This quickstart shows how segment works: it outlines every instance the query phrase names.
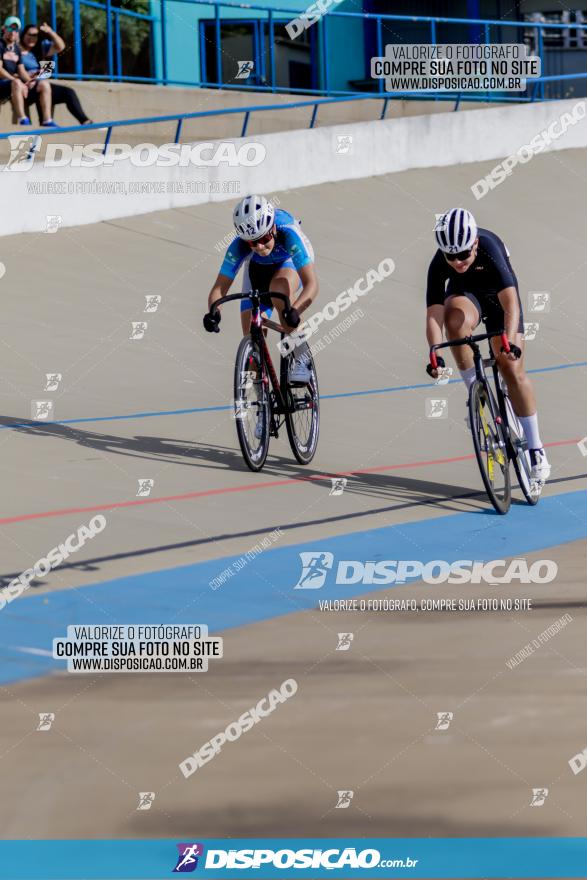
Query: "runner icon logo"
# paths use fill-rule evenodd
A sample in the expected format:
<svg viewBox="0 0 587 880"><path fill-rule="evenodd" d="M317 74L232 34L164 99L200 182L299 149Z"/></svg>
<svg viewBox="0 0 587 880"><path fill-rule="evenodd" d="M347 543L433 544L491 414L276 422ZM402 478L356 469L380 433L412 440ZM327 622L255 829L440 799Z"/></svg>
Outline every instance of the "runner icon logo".
<svg viewBox="0 0 587 880"><path fill-rule="evenodd" d="M39 713L39 723L36 729L38 731L49 731L55 718L55 713Z"/></svg>
<svg viewBox="0 0 587 880"><path fill-rule="evenodd" d="M149 810L151 807L155 798L155 792L139 792L139 803L136 810Z"/></svg>
<svg viewBox="0 0 587 880"><path fill-rule="evenodd" d="M148 326L147 322L142 321L140 322L131 322L131 331L129 339L134 340L139 340L143 338Z"/></svg>
<svg viewBox="0 0 587 880"><path fill-rule="evenodd" d="M319 589L324 585L328 570L332 569L334 558L331 552L304 552L299 554L302 566L302 571L299 580L293 589Z"/></svg>
<svg viewBox="0 0 587 880"><path fill-rule="evenodd" d="M426 418L443 419L448 417L448 399L426 398Z"/></svg>
<svg viewBox="0 0 587 880"><path fill-rule="evenodd" d="M135 497L147 497L150 495L151 491L154 486L154 479L138 479L138 490Z"/></svg>
<svg viewBox="0 0 587 880"><path fill-rule="evenodd" d="M531 341L535 339L537 335L539 328L539 322L530 322L528 323L524 323L524 331L523 338L527 341Z"/></svg>
<svg viewBox="0 0 587 880"><path fill-rule="evenodd" d="M62 373L46 373L46 380L45 391L53 391L58 390L62 377Z"/></svg>
<svg viewBox="0 0 587 880"><path fill-rule="evenodd" d="M550 312L551 304L551 296L549 291L532 291L528 293L528 303L529 311L534 312Z"/></svg>
<svg viewBox="0 0 587 880"><path fill-rule="evenodd" d="M549 788L535 788L531 791L533 792L531 801L529 806L542 806L544 803L549 792Z"/></svg>
<svg viewBox="0 0 587 880"><path fill-rule="evenodd" d="M162 299L161 295L145 295L146 305L144 311L146 313L152 313L156 312L160 304Z"/></svg>
<svg viewBox="0 0 587 880"><path fill-rule="evenodd" d="M338 651L346 651L350 650L352 640L354 639L354 635L351 631L351 633L338 633L338 643L336 649Z"/></svg>
<svg viewBox="0 0 587 880"><path fill-rule="evenodd" d="M177 848L179 853L176 865L173 870L174 873L192 872L197 868L198 860L203 854L204 849L202 843L178 843Z"/></svg>
<svg viewBox="0 0 587 880"><path fill-rule="evenodd" d="M435 730L444 730L448 729L452 720L454 716L453 712L437 712L437 722Z"/></svg>
<svg viewBox="0 0 587 880"><path fill-rule="evenodd" d="M332 487L329 495L333 496L337 496L342 495L346 486L348 481L347 478L331 478Z"/></svg>
<svg viewBox="0 0 587 880"><path fill-rule="evenodd" d="M337 791L338 801L335 807L337 809L341 809L348 808L354 795L354 791L349 790Z"/></svg>

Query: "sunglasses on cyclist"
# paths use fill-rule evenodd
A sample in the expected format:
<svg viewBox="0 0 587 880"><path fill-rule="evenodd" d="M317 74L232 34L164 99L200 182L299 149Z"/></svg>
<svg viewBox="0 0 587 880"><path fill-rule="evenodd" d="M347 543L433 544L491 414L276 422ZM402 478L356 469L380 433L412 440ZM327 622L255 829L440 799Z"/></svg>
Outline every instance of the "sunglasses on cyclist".
<svg viewBox="0 0 587 880"><path fill-rule="evenodd" d="M274 234L273 230L261 237L257 239L252 241L248 241L249 246L252 248L256 247L258 245L265 245L269 243L273 238Z"/></svg>
<svg viewBox="0 0 587 880"><path fill-rule="evenodd" d="M461 261L468 259L471 255L473 248L471 247L470 249L454 254L444 254L448 262Z"/></svg>

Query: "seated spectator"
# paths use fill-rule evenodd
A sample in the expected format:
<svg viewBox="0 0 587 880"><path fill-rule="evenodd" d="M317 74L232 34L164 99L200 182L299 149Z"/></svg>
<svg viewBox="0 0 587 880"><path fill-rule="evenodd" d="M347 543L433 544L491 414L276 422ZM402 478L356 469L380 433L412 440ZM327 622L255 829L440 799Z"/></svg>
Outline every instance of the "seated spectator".
<svg viewBox="0 0 587 880"><path fill-rule="evenodd" d="M19 125L31 125L30 120L25 111L25 102L31 89L36 89L43 125L55 127L51 116L51 92L47 81L36 82L36 75L30 75L25 69L22 59L22 55L18 40L21 23L17 16L9 16L5 21L2 29L0 41L0 101L10 97Z"/></svg>
<svg viewBox="0 0 587 880"><path fill-rule="evenodd" d="M63 39L45 23L39 26L27 24L22 32L20 43L23 65L30 76L38 76L42 61L49 59L63 51L65 47ZM51 80L42 80L49 87L50 95L50 113L53 112L54 105L64 103L69 111L82 126L92 122L84 112L76 92L71 88ZM44 112L43 108L42 95L31 89L27 101L29 105L34 102L41 107L39 116Z"/></svg>

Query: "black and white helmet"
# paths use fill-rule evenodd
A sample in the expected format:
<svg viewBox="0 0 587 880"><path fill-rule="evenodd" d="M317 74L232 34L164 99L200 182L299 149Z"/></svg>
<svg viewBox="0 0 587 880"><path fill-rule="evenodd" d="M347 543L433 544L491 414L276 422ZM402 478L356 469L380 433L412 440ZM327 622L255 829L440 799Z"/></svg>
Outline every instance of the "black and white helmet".
<svg viewBox="0 0 587 880"><path fill-rule="evenodd" d="M437 222L434 230L438 246L444 253L455 254L468 250L473 246L478 234L477 225L473 216L467 209L459 208L453 208L441 216Z"/></svg>
<svg viewBox="0 0 587 880"><path fill-rule="evenodd" d="M264 196L256 195L244 197L235 208L233 214L233 222L238 236L246 241L253 241L267 234L273 227L275 220L275 210L273 206Z"/></svg>

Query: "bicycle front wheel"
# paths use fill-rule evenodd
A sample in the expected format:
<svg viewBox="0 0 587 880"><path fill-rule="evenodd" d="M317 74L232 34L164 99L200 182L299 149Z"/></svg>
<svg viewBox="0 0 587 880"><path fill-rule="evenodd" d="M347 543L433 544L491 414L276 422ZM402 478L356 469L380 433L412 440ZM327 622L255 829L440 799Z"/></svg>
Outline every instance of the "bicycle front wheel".
<svg viewBox="0 0 587 880"><path fill-rule="evenodd" d="M507 514L511 503L511 489L509 463L502 424L494 418L493 411L497 412L497 407L491 408L488 397L490 389L478 380L471 385L468 402L470 422L475 452L485 489L494 508L500 514Z"/></svg>
<svg viewBox="0 0 587 880"><path fill-rule="evenodd" d="M235 362L234 385L234 415L240 447L247 466L253 471L260 471L267 458L270 436L270 407L267 383L260 349L257 343L253 342L250 336L244 336L239 345Z"/></svg>
<svg viewBox="0 0 587 880"><path fill-rule="evenodd" d="M286 404L286 411L285 415L287 432L291 448L296 459L301 464L308 464L314 457L317 447L319 434L320 414L318 381L315 364L312 356L308 348L306 359L311 378L308 384L302 386L290 385L288 375L292 356L282 358L281 367L281 385Z"/></svg>

